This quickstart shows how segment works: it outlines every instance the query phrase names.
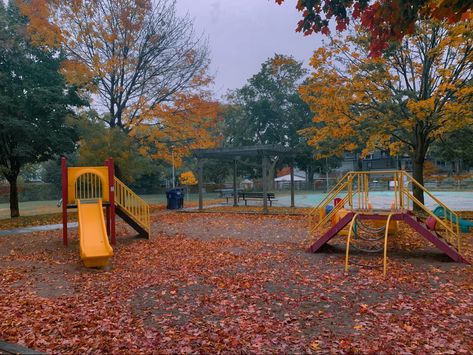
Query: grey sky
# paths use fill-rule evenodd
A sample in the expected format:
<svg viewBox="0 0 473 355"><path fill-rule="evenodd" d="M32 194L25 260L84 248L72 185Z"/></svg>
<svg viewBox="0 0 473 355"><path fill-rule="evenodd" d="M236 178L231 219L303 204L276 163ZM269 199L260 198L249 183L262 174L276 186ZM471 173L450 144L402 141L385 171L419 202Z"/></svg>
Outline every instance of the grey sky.
<svg viewBox="0 0 473 355"><path fill-rule="evenodd" d="M295 0L288 0L280 7L272 0L177 0L177 12L182 15L188 13L193 20L197 31L204 32L208 40L211 53L211 70L216 74L215 89L217 96L225 94L228 89L234 89L240 87L254 74L258 72L261 64L275 53L291 55L307 64L312 53L321 43L322 38L319 34L306 37L294 31L301 14L295 9Z"/></svg>

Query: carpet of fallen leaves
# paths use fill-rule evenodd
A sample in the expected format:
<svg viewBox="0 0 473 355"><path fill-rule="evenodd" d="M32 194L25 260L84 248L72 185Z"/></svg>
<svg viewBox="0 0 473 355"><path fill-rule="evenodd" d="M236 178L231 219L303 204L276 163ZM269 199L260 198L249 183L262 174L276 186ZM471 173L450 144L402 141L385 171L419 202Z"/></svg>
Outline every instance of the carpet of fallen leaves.
<svg viewBox="0 0 473 355"><path fill-rule="evenodd" d="M153 232L150 240L135 239L131 230L122 224L118 226L119 239L110 266L102 270L84 269L79 258L77 235L73 235L71 245L65 249L61 243L61 231L0 237L0 339L21 344L44 352L65 354L90 353L145 354L168 353L385 353L452 354L473 352L473 267L451 262L404 227L390 245L388 278L384 279L380 268L352 265L348 275L344 275L343 239L334 240L324 253L309 254L304 251L307 243L305 219L299 216L276 216L156 212L153 217ZM353 253L351 262L380 266L381 256ZM466 255L473 261L471 235L466 235L464 245Z"/></svg>

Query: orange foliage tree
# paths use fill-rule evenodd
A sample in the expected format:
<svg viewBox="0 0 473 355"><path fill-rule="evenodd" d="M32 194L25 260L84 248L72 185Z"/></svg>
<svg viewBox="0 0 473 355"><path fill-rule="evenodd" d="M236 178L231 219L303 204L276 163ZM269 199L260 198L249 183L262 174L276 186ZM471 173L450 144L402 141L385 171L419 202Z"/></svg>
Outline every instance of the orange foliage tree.
<svg viewBox="0 0 473 355"><path fill-rule="evenodd" d="M62 46L68 57L61 70L69 82L86 88L98 111L103 113L100 117L111 127L118 127L144 143L141 151L157 158L167 158L169 145L177 146L176 151L182 155L197 147L207 147L215 141L209 137L213 134L205 131L215 126L218 105L210 98L207 87L212 82L207 73L208 51L201 39L195 36L191 20L186 17L182 18L176 15L175 2L166 0L119 0L115 1L99 0L31 0L23 4L21 11L30 18L29 31L35 42L50 46Z"/></svg>
<svg viewBox="0 0 473 355"><path fill-rule="evenodd" d="M309 35L314 32L320 32L324 34L330 33L329 26L331 20L335 18L337 30L341 31L345 30L350 22L350 18L359 19L365 28L369 30L370 36L370 51L372 55L379 56L383 50L386 50L392 41L399 42L405 35L414 33L416 21L422 17L453 22L457 22L472 15L473 0L377 0L373 1L365 0L298 0L296 7L302 14L302 19L298 22L297 31ZM281 4L286 0L275 0L277 4Z"/></svg>
<svg viewBox="0 0 473 355"><path fill-rule="evenodd" d="M472 78L473 44L473 24L471 20L448 26L444 24L428 22L419 23L415 34L407 36L403 44L392 49L389 56L375 58L369 57L369 39L365 33L361 32L347 38L346 43L336 39L328 45L317 50L311 60L313 72L309 82L300 88L302 96L314 112L314 126L302 132L310 138L309 143L317 148L336 141L339 150L352 151L362 148L364 154L375 149L389 149L392 154L408 151L412 156L414 178L423 184L423 167L426 154L431 144L440 136L464 126L473 123L473 112L470 104L473 93L473 88L469 83ZM423 202L422 189L414 188L414 196Z"/></svg>
<svg viewBox="0 0 473 355"><path fill-rule="evenodd" d="M182 94L176 95L172 103L158 105L146 112L141 119L141 124L136 126L130 131L130 135L140 142L140 150L143 155L148 155L155 159L171 161L171 146L174 157L174 163L176 167L182 166L183 158L190 155L192 150L200 148L204 149L213 147L219 143L221 138L217 125L220 118L220 103L210 100L210 92L205 96L199 95L190 95Z"/></svg>

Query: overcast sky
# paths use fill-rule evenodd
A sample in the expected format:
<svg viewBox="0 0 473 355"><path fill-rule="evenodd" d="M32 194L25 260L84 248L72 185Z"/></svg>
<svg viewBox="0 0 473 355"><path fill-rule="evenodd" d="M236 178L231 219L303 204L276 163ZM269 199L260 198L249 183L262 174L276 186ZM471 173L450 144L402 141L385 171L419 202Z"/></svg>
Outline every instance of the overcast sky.
<svg viewBox="0 0 473 355"><path fill-rule="evenodd" d="M312 53L321 43L322 36L318 35L305 37L300 33L294 32L301 14L295 9L296 0L288 0L282 6L278 6L274 0L177 0L177 12L182 15L188 13L193 20L197 31L204 34L208 40L211 53L211 70L215 75L215 90L218 97L225 94L227 90L241 87L251 76L259 71L261 63L276 53L291 55L307 64Z"/></svg>

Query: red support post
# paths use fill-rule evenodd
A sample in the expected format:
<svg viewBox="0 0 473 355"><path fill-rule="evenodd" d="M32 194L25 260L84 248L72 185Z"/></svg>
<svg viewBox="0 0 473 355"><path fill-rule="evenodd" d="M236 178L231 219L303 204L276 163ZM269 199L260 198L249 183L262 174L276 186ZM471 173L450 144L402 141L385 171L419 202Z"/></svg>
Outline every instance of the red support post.
<svg viewBox="0 0 473 355"><path fill-rule="evenodd" d="M106 226L107 234L110 238L110 206L106 206Z"/></svg>
<svg viewBox="0 0 473 355"><path fill-rule="evenodd" d="M68 236L67 219L68 221L67 214L68 192L68 181L67 162L66 158L62 156L61 161L62 184L62 211L63 233L63 243L66 247L68 244Z"/></svg>
<svg viewBox="0 0 473 355"><path fill-rule="evenodd" d="M109 177L109 191L110 213L110 228L111 244L114 245L116 244L115 217L115 204L114 199L115 201L114 186L114 163L112 158L110 157L107 161Z"/></svg>
<svg viewBox="0 0 473 355"><path fill-rule="evenodd" d="M106 206L106 224L107 234L110 240L111 235L110 234L110 213L110 206ZM104 160L104 166L106 166L108 170L109 169L109 165L108 158ZM107 174L107 179L109 179L109 177Z"/></svg>

